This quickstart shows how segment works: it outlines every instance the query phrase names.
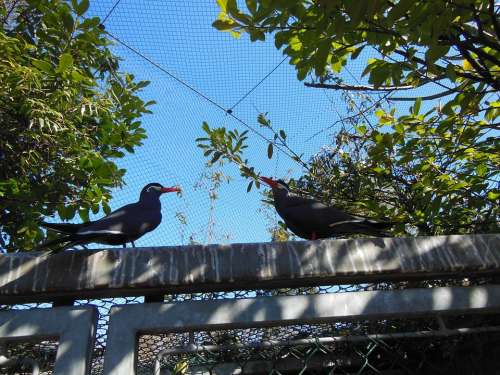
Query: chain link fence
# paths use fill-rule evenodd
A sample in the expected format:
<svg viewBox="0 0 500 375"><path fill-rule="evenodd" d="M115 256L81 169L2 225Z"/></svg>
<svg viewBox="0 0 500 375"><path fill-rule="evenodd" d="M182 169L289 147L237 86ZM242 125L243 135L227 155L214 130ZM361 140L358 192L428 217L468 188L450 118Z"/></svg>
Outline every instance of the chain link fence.
<svg viewBox="0 0 500 375"><path fill-rule="evenodd" d="M500 370L496 368L500 352L500 317L496 315L464 315L462 316L397 319L386 319L371 321L343 321L321 324L298 324L282 326L206 331L140 334L137 343L137 374L315 374L500 374ZM428 281L313 287L165 295L165 301L175 303L192 300L237 299L246 298L350 292L445 286L468 286L489 284L495 281L488 278ZM52 374L57 348L57 341L52 339L34 343L9 343L3 347L3 356L17 360L16 366L1 367L0 374L30 374L35 373L31 364L35 362L41 374ZM92 375L98 375L102 373L110 309L115 305L143 303L144 297L126 297L94 300L78 300L75 305L95 305L99 311L99 319L93 357ZM50 308L50 303L2 306L2 309Z"/></svg>

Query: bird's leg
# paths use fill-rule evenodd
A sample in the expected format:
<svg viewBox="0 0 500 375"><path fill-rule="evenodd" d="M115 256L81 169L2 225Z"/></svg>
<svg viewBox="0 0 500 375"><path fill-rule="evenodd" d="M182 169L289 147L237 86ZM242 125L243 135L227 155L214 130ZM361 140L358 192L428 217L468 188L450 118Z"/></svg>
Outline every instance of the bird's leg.
<svg viewBox="0 0 500 375"><path fill-rule="evenodd" d="M131 241L132 247L135 248L136 247L134 241Z"/></svg>

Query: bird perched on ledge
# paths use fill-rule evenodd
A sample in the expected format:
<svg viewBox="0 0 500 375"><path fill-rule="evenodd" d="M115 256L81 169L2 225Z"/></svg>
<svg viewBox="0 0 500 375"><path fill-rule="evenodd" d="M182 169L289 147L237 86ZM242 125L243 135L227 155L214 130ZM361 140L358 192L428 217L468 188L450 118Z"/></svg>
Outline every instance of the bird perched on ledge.
<svg viewBox="0 0 500 375"><path fill-rule="evenodd" d="M158 227L162 220L160 196L164 193L181 191L179 187L164 187L158 183L149 183L142 189L138 202L126 205L98 220L79 224L59 223L54 223L42 222L41 226L63 235L51 241L43 243L40 247L45 248L51 247L55 245L62 244L62 246L54 251L59 251L77 245L83 245L89 243L97 243L109 245L122 245L126 248L126 243L130 241L135 248L134 241L142 236Z"/></svg>
<svg viewBox="0 0 500 375"><path fill-rule="evenodd" d="M292 194L288 185L281 180L276 180L266 177L259 177L259 179L271 187L273 195L275 209L284 221L287 227L296 235L302 238L312 240L333 237L340 235L351 234L365 234L375 236L385 236L389 235L383 230L393 226L395 223L378 222L361 217L355 216L326 205L316 200L297 196Z"/></svg>

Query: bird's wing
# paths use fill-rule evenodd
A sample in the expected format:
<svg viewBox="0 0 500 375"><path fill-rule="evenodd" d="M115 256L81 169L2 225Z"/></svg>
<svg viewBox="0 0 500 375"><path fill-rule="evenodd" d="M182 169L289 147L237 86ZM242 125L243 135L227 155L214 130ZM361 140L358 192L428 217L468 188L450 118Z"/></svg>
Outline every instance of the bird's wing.
<svg viewBox="0 0 500 375"><path fill-rule="evenodd" d="M347 221L358 220L359 218L324 204L318 201L311 199L299 197L290 197L286 206L281 210L284 216L290 221L299 226L308 228L312 231L329 226L340 221Z"/></svg>
<svg viewBox="0 0 500 375"><path fill-rule="evenodd" d="M147 209L138 203L133 203L122 207L102 218L92 223L78 232L79 235L124 235L128 237L134 237L139 236L155 228L161 222L161 212Z"/></svg>
<svg viewBox="0 0 500 375"><path fill-rule="evenodd" d="M101 234L105 235L108 234L123 234L127 232L129 221L135 220L134 209L137 205L137 203L133 203L124 206L97 220L92 222L87 226L78 232L78 234L83 236L88 235Z"/></svg>

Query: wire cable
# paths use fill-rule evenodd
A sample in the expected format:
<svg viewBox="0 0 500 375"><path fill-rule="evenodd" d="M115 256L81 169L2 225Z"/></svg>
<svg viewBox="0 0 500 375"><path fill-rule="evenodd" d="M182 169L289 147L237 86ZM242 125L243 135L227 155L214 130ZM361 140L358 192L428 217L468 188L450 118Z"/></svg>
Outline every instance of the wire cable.
<svg viewBox="0 0 500 375"><path fill-rule="evenodd" d="M247 97L259 86L275 71L282 65L282 63L288 59L288 56L284 56L286 57L279 63L264 77L252 88L239 100L227 111L231 111L238 105Z"/></svg>
<svg viewBox="0 0 500 375"><path fill-rule="evenodd" d="M272 144L278 150L303 167L307 169L307 165L303 162L298 160L291 154L282 148L270 139L253 127L232 113L232 111L226 109L222 106L194 87L185 82L151 59L136 49L121 40L106 30L105 32L113 39L130 51L143 59L191 91L195 93L236 120L238 122L247 128L266 142Z"/></svg>
<svg viewBox="0 0 500 375"><path fill-rule="evenodd" d="M117 0L115 3L104 18L101 24L104 25L104 24L114 11L115 9L121 1L122 0Z"/></svg>

